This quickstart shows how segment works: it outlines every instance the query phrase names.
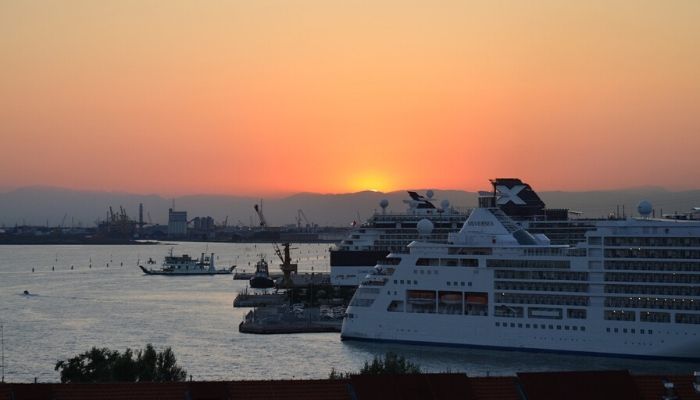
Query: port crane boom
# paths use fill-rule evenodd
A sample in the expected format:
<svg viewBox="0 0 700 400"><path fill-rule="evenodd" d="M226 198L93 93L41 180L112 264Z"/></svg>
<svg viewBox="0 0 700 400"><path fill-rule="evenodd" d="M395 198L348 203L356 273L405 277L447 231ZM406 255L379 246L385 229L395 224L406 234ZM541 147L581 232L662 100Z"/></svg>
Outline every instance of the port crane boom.
<svg viewBox="0 0 700 400"><path fill-rule="evenodd" d="M263 214L262 205L262 200L261 198L260 205L256 204L255 203L254 208L260 220L260 226L264 228L268 226L264 216Z"/></svg>

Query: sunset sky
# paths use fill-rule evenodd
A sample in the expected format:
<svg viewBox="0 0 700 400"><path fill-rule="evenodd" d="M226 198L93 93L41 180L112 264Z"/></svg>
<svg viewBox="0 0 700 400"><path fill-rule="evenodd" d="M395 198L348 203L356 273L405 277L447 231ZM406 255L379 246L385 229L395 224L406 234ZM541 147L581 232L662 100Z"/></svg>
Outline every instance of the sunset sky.
<svg viewBox="0 0 700 400"><path fill-rule="evenodd" d="M168 194L213 193L249 195L279 195L303 191L333 193L372 189L384 191L412 188L487 189L489 177L518 176L541 190L586 190L655 185L677 190L700 187L700 1L407 1L266 1L93 1L17 1L0 1L0 190L32 185L47 185L81 189Z"/></svg>

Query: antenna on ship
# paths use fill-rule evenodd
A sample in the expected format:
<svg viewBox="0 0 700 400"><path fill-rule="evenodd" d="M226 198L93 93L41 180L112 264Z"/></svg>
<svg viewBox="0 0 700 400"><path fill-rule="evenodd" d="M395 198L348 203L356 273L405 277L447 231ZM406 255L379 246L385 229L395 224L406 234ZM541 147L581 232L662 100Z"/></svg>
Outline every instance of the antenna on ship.
<svg viewBox="0 0 700 400"><path fill-rule="evenodd" d="M388 199L382 199L380 202L380 206L382 209L382 214L386 214L386 208L388 207L389 203Z"/></svg>
<svg viewBox="0 0 700 400"><path fill-rule="evenodd" d="M0 325L0 339L1 357L2 375L1 380L0 382L5 383L5 368L4 347L4 326L1 322Z"/></svg>
<svg viewBox="0 0 700 400"><path fill-rule="evenodd" d="M644 200L639 203L637 208L638 212L643 218L648 219L650 214L652 214L653 210L652 204L648 201Z"/></svg>

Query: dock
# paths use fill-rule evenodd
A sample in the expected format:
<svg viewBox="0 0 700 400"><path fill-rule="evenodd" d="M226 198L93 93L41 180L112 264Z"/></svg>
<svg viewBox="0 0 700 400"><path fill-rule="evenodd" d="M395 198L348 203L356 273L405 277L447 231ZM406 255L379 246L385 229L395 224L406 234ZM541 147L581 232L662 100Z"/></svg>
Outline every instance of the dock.
<svg viewBox="0 0 700 400"><path fill-rule="evenodd" d="M243 333L262 334L318 333L325 332L340 332L342 324L342 316L344 313L344 307L341 312L329 313L326 308L322 311L319 307L304 308L300 303L293 306L262 307L250 311L239 325L239 332Z"/></svg>
<svg viewBox="0 0 700 400"><path fill-rule="evenodd" d="M316 286L330 285L330 273L320 272L305 272L303 273L292 273L290 277L292 283L292 287L303 288L311 285ZM235 271L233 275L233 280L249 280L254 276L254 272L239 271ZM283 275L282 273L274 273L269 273L269 277L274 281L275 281L279 284Z"/></svg>
<svg viewBox="0 0 700 400"><path fill-rule="evenodd" d="M285 303L287 297L285 293L250 293L246 292L238 294L233 301L233 307L237 308L242 307L260 307L265 306L280 305Z"/></svg>
<svg viewBox="0 0 700 400"><path fill-rule="evenodd" d="M251 272L242 271L238 272L234 272L233 279L236 280L249 280L254 276L255 272ZM274 272L269 274L270 279L276 280L282 277L284 275L281 273L274 273Z"/></svg>

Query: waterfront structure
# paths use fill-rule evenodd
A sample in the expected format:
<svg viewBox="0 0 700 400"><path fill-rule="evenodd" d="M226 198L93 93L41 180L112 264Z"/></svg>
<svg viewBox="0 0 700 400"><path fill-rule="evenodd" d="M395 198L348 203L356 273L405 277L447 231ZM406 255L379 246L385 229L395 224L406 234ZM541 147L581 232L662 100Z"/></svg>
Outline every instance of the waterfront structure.
<svg viewBox="0 0 700 400"><path fill-rule="evenodd" d="M167 232L169 238L175 237L179 237L186 236L187 232L187 211L176 211L171 208L168 211L168 228Z"/></svg>
<svg viewBox="0 0 700 400"><path fill-rule="evenodd" d="M363 280L350 303L341 333L343 339L455 345L547 351L700 359L700 222L649 218L651 207L646 201L639 204L642 217L598 222L578 245L555 245L543 234L531 234L496 206L497 196L486 191L479 199L480 207L473 210L461 230L450 235L447 243L420 241L409 244L409 253L392 253Z"/></svg>

